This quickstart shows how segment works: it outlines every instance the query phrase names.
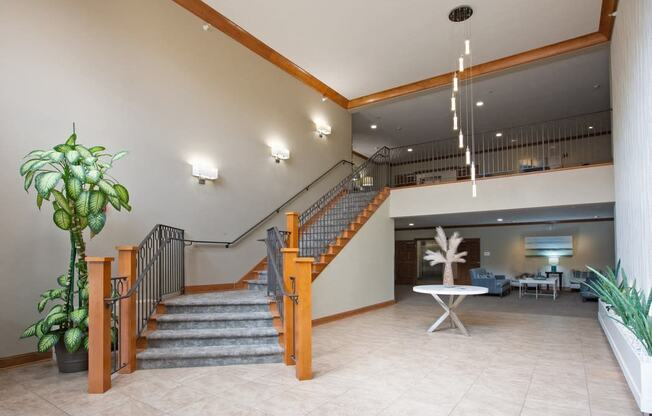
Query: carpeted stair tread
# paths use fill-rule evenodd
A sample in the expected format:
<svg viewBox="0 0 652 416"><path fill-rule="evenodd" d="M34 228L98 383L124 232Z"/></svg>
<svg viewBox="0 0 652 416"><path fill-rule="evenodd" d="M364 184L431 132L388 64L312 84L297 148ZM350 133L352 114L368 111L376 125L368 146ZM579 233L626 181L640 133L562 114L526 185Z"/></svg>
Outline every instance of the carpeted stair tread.
<svg viewBox="0 0 652 416"><path fill-rule="evenodd" d="M180 296L162 301L162 304L169 306L205 306L228 305L265 305L271 302L264 294L254 291L238 290L236 291L230 291L189 295Z"/></svg>
<svg viewBox="0 0 652 416"><path fill-rule="evenodd" d="M273 319L271 312L228 312L226 313L186 313L164 314L156 317L156 321L167 322L192 321L227 321L250 320L256 320Z"/></svg>
<svg viewBox="0 0 652 416"><path fill-rule="evenodd" d="M147 339L170 339L225 338L260 337L278 336L278 330L272 327L243 327L241 328L219 328L197 329L162 330L155 330L146 335Z"/></svg>
<svg viewBox="0 0 652 416"><path fill-rule="evenodd" d="M137 354L138 360L158 360L173 359L196 358L211 358L230 357L253 356L282 354L283 350L278 344L270 344L268 345L242 345L189 347L175 348L154 348L148 349Z"/></svg>

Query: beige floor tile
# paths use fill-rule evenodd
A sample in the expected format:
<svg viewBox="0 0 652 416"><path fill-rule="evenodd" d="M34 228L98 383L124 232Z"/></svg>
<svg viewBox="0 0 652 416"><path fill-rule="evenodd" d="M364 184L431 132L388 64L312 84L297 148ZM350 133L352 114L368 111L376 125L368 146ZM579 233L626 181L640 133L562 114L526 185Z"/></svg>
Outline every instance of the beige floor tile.
<svg viewBox="0 0 652 416"><path fill-rule="evenodd" d="M6 398L0 402L0 416L64 416L67 414L52 404L32 393L28 393L10 398Z"/></svg>
<svg viewBox="0 0 652 416"><path fill-rule="evenodd" d="M265 416L265 413L250 407L237 404L230 402L222 397L216 397L208 397L173 411L168 414L171 416Z"/></svg>
<svg viewBox="0 0 652 416"><path fill-rule="evenodd" d="M548 400L539 400L527 398L520 416L592 416L588 406L580 408L578 407L567 407L563 405L566 403L555 402Z"/></svg>

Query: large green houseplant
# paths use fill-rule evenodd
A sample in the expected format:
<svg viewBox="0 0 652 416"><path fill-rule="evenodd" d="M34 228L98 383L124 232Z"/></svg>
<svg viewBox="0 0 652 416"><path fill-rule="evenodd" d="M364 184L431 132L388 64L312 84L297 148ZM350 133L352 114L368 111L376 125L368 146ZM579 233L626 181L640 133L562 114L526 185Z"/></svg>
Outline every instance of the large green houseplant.
<svg viewBox="0 0 652 416"><path fill-rule="evenodd" d="M70 250L68 270L57 278L58 287L43 292L37 305L38 312L42 313L49 307L46 314L22 333L21 338L38 337L37 351L46 352L55 346L60 371L82 371L87 365L88 333L88 278L84 234L85 229L89 229L91 238L101 232L105 225L108 204L118 211L122 209L131 210L128 190L108 173L114 162L128 154L124 151L109 155L103 146L87 147L77 143L77 136L73 129L73 133L65 143L56 146L50 150L34 150L26 155L20 167L20 173L24 178L24 188L28 193L32 185L36 192L36 205L40 210L44 201L51 201L53 208L53 221L56 226L70 235Z"/></svg>
<svg viewBox="0 0 652 416"><path fill-rule="evenodd" d="M588 268L597 275L597 281L586 284L597 293L599 297L615 315L611 317L621 324L633 334L641 343L648 355L652 357L652 317L650 313L652 309L652 289L648 295L642 290L637 289L635 281L629 281L625 272L620 268L620 260L614 269L607 268L606 274L590 267Z"/></svg>

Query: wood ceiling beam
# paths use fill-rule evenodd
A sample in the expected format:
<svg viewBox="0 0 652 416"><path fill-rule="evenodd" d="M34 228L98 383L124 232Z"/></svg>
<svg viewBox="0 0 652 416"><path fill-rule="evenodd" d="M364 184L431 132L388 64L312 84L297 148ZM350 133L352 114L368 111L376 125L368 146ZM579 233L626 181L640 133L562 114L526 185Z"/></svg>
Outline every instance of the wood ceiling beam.
<svg viewBox="0 0 652 416"><path fill-rule="evenodd" d="M266 60L280 68L289 74L317 91L342 107L347 109L348 103L348 99L337 92L302 68L297 65L261 41L220 13L205 3L200 0L172 0L176 3L209 24L222 32Z"/></svg>

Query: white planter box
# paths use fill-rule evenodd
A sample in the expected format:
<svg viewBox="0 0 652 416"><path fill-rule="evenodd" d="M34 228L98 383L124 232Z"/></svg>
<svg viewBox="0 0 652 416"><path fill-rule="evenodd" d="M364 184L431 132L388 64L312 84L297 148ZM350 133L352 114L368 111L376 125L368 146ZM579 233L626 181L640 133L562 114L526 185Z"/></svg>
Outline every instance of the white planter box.
<svg viewBox="0 0 652 416"><path fill-rule="evenodd" d="M652 358L648 355L640 342L636 339L632 333L621 324L610 317L615 314L606 310L606 305L600 300L598 316L599 321L617 359L640 410L646 413L652 413Z"/></svg>

